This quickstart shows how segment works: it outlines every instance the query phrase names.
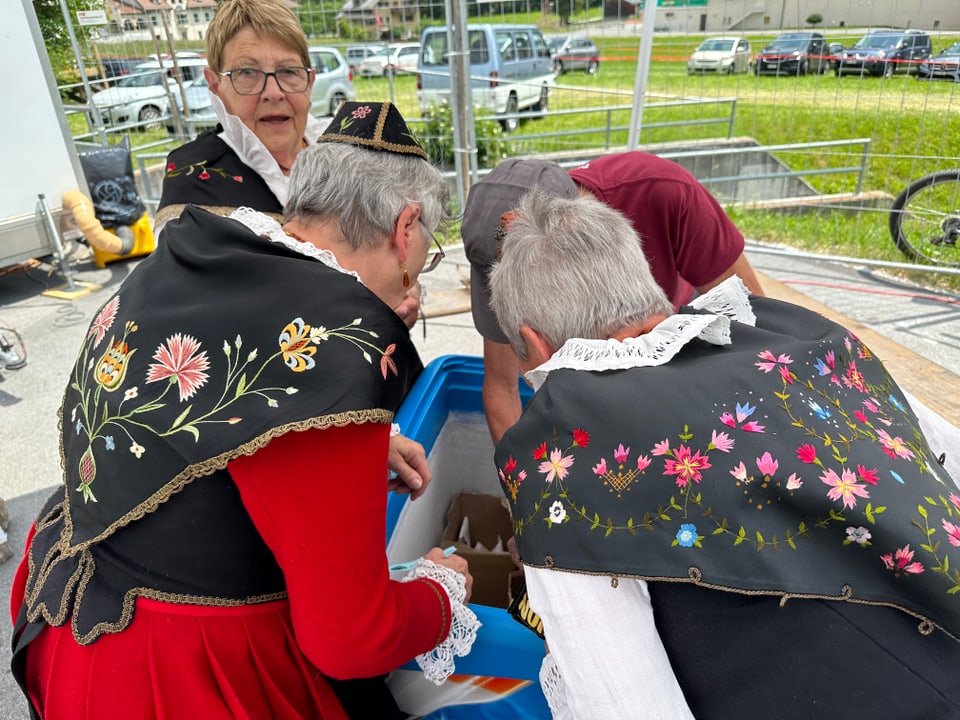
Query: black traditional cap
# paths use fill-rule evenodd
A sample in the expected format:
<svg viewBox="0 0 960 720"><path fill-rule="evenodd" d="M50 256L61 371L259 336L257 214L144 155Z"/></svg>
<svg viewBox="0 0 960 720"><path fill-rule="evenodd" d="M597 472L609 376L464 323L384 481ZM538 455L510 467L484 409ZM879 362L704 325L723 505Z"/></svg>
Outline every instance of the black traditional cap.
<svg viewBox="0 0 960 720"><path fill-rule="evenodd" d="M410 131L396 106L390 102L343 102L325 130L319 137L317 142L342 142L380 151L413 155L428 159L428 155Z"/></svg>

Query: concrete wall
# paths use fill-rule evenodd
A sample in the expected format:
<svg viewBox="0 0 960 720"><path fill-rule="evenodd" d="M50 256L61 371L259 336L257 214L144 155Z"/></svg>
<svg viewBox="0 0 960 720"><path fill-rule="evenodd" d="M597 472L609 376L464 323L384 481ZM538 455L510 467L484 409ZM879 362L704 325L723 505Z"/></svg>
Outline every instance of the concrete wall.
<svg viewBox="0 0 960 720"><path fill-rule="evenodd" d="M658 7L656 28L676 32L720 32L728 30L763 31L775 32L804 26L807 17L815 13L822 15L821 29L832 30L848 27L882 27L919 28L934 31L960 31L960 0L831 0L709 0L707 7Z"/></svg>

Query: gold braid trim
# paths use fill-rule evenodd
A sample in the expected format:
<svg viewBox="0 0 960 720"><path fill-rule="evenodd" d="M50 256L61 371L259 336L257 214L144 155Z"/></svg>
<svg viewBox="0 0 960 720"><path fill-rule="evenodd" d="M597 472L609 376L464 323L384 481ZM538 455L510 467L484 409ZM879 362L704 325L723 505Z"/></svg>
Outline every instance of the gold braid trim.
<svg viewBox="0 0 960 720"><path fill-rule="evenodd" d="M610 577L613 587L618 585L620 579L627 578L649 582L688 583L709 589L735 593L748 596L758 596L779 597L781 606L794 599L811 600L839 601L875 607L886 607L900 611L920 621L917 629L920 634L929 636L936 628L955 641L960 642L960 638L938 623L924 615L892 602L874 601L855 597L853 588L849 585L842 586L838 595L807 593L790 593L779 590L749 590L706 582L702 581L702 569L695 567L688 568L688 578L669 577L603 572L595 572L554 567L552 557L548 556L544 565L527 562L522 563L532 568L599 577ZM613 584L614 579L618 584Z"/></svg>
<svg viewBox="0 0 960 720"><path fill-rule="evenodd" d="M183 211L188 205L184 203L168 205L156 212L154 219L154 225L156 226L169 220L179 218ZM234 206L194 205L197 207L219 216L226 217L239 208ZM283 222L283 213L261 212L281 223Z"/></svg>
<svg viewBox="0 0 960 720"><path fill-rule="evenodd" d="M95 570L95 563L89 548L125 526L154 511L193 480L223 469L234 459L253 454L274 439L287 433L367 423L391 423L395 413L385 409L357 410L311 418L276 427L233 449L185 468L155 493L109 526L94 538L74 546L69 545L73 530L65 484L63 499L45 516L37 520L36 531L52 526L63 516L64 525L57 540L37 568L31 552L27 552L28 568L27 588L31 588L25 599L31 623L42 617L51 627L63 625L68 615L73 612L72 633L79 644L90 644L105 632L120 632L128 626L132 618L136 597L140 596L172 603L230 607L268 602L286 597L286 592L253 597L242 600L166 593L148 588L134 588L125 593L121 618L114 623L101 623L82 637L76 627L76 612L81 606L85 589ZM76 555L80 555L76 570L67 581L57 609L52 611L37 600L55 566ZM70 607L67 599L78 582L75 600Z"/></svg>
<svg viewBox="0 0 960 720"><path fill-rule="evenodd" d="M86 550L81 556L77 571L68 583L59 608L56 613L51 613L43 603L29 609L27 618L33 623L42 618L49 625L58 627L63 625L68 615L72 612L71 631L74 638L80 645L90 645L105 633L118 633L126 629L132 621L137 597L141 597L179 605L189 604L211 607L238 607L265 603L283 599L287 597L286 591L238 599L170 593L150 588L141 587L133 588L125 593L120 617L115 622L102 622L95 625L87 634L81 634L77 624L77 613L87 585L96 571L95 562L90 552ZM77 601L73 609L67 608L64 600L69 594L69 590L76 582L79 576L80 582L77 592Z"/></svg>

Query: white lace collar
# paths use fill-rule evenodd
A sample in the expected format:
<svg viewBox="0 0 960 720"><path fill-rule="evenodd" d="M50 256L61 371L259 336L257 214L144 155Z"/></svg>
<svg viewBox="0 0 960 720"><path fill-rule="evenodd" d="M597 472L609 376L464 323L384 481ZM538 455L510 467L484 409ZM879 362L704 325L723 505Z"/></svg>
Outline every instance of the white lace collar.
<svg viewBox="0 0 960 720"><path fill-rule="evenodd" d="M277 161L254 133L236 116L228 113L220 98L211 93L212 106L223 128L219 136L237 154L241 161L261 176L282 206L287 200L289 178L283 174ZM303 138L309 143L314 143L327 126L308 113Z"/></svg>
<svg viewBox="0 0 960 720"><path fill-rule="evenodd" d="M673 314L657 325L651 332L621 341L613 339L601 340L576 338L569 340L546 362L524 374L535 390L541 386L550 372L557 369L600 371L663 365L670 361L684 346L697 337L716 346L730 344L730 322L734 320L750 325L755 325L755 316L750 306L747 288L739 277L734 276L690 302L690 306L712 314Z"/></svg>
<svg viewBox="0 0 960 720"><path fill-rule="evenodd" d="M361 277L354 271L346 270L340 266L335 256L331 251L319 248L313 244L300 241L286 233L278 222L271 217L247 207L241 207L231 213L229 217L241 223L257 235L270 241L284 246L300 254L316 259L331 268L353 277L362 283Z"/></svg>

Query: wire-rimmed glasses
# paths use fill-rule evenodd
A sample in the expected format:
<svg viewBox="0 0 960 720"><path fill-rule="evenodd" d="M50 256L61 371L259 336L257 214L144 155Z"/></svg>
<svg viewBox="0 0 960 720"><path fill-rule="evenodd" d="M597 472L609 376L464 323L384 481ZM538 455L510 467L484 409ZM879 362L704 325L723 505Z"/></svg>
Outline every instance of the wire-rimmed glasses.
<svg viewBox="0 0 960 720"><path fill-rule="evenodd" d="M308 91L311 69L303 66L278 67L274 72L266 72L256 68L240 68L218 73L219 75L228 77L235 92L240 95L259 95L264 91L269 77L273 77L281 91L288 93L302 93Z"/></svg>
<svg viewBox="0 0 960 720"><path fill-rule="evenodd" d="M421 271L421 274L433 271L445 257L445 253L439 242L433 234L427 228L421 221L421 226L424 233L430 238L437 249L428 255L424 267Z"/></svg>

